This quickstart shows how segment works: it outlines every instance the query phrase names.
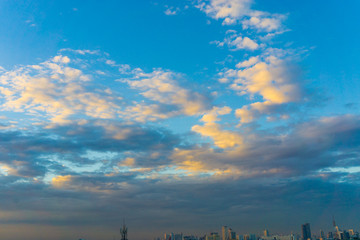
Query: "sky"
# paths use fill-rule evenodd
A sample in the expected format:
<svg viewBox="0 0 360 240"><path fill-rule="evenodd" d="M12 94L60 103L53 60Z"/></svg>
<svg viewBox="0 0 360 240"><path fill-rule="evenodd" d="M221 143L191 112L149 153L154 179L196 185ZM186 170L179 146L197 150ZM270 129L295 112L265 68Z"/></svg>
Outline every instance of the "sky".
<svg viewBox="0 0 360 240"><path fill-rule="evenodd" d="M228 225L239 234L259 233L266 228L272 233L301 233L301 223L310 222L313 233L318 234L320 229L332 230L332 215L341 228L360 230L359 212L360 184L360 117L359 113L360 71L360 28L359 1L313 0L215 0L51 1L18 1L0 0L0 235L2 239L119 239L119 229L125 219L130 240L152 239L166 232L180 232L198 235L220 230L221 226Z"/></svg>

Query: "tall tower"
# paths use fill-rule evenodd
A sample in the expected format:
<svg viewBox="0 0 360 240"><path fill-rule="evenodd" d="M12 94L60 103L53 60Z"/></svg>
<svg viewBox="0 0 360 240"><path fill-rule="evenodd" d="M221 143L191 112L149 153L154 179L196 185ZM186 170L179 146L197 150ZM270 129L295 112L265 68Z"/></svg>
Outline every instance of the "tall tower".
<svg viewBox="0 0 360 240"><path fill-rule="evenodd" d="M341 239L341 233L339 228L336 224L334 216L333 217L333 226L335 229L335 238L340 239Z"/></svg>
<svg viewBox="0 0 360 240"><path fill-rule="evenodd" d="M228 231L228 227L226 226L222 226L222 240L228 240L229 238Z"/></svg>
<svg viewBox="0 0 360 240"><path fill-rule="evenodd" d="M306 224L302 224L301 229L302 227L302 239L305 240L311 239L311 235L310 224L308 223L304 223Z"/></svg>
<svg viewBox="0 0 360 240"><path fill-rule="evenodd" d="M120 227L121 240L128 240L127 237L127 233L128 229L125 224L125 220L121 229Z"/></svg>
<svg viewBox="0 0 360 240"><path fill-rule="evenodd" d="M264 231L264 236L267 237L269 236L269 232L266 228Z"/></svg>

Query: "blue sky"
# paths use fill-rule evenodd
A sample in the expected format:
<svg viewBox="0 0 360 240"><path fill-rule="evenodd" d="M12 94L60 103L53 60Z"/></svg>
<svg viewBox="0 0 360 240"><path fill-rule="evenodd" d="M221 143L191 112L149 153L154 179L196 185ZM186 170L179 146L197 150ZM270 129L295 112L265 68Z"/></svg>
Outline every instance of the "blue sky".
<svg viewBox="0 0 360 240"><path fill-rule="evenodd" d="M264 227L273 232L300 232L300 224L310 222L314 231L331 228L331 216L335 215L343 227L352 228L359 226L354 213L359 210L360 119L359 112L360 72L357 66L360 62L358 1L199 0L195 1L136 0L124 1L0 1L0 184L0 228L5 239L17 239L26 235L18 227L26 230L28 239L46 239L42 233L57 232L53 239L76 238L108 238L116 235L123 218L127 220L131 239L152 238L165 232L175 231L201 234L217 230L222 225L229 225L239 233L260 232Z"/></svg>

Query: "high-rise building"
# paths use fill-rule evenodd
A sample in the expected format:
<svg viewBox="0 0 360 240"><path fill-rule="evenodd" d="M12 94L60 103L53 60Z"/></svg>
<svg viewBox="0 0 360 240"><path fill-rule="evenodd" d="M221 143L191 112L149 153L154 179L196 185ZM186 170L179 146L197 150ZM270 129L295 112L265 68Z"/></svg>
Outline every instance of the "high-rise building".
<svg viewBox="0 0 360 240"><path fill-rule="evenodd" d="M226 226L222 226L222 240L229 240L228 227Z"/></svg>
<svg viewBox="0 0 360 240"><path fill-rule="evenodd" d="M264 236L267 237L269 236L269 232L266 228L264 231Z"/></svg>
<svg viewBox="0 0 360 240"><path fill-rule="evenodd" d="M291 232L290 239L291 240L298 240L298 237L292 233Z"/></svg>
<svg viewBox="0 0 360 240"><path fill-rule="evenodd" d="M217 232L213 232L211 233L209 234L211 235L206 235L206 240L220 240L220 237L218 233Z"/></svg>
<svg viewBox="0 0 360 240"><path fill-rule="evenodd" d="M174 236L174 240L183 240L183 234L182 233L180 234L175 234Z"/></svg>
<svg viewBox="0 0 360 240"><path fill-rule="evenodd" d="M236 232L234 232L230 227L228 230L228 236L229 240L236 240Z"/></svg>
<svg viewBox="0 0 360 240"><path fill-rule="evenodd" d="M325 235L323 230L320 230L320 240L324 240L325 239Z"/></svg>
<svg viewBox="0 0 360 240"><path fill-rule="evenodd" d="M307 240L309 239L311 240L311 235L310 224L308 223L304 223L306 224L302 224L301 229L302 227L302 238L303 240Z"/></svg>

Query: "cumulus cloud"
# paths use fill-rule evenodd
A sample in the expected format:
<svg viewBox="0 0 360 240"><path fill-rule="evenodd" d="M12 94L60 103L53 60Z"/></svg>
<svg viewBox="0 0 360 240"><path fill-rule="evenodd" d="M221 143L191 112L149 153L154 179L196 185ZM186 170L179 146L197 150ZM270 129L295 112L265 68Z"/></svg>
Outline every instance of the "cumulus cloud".
<svg viewBox="0 0 360 240"><path fill-rule="evenodd" d="M281 14L272 14L267 12L259 11L251 9L251 5L253 4L253 0L199 0L197 6L201 10L211 17L215 19L223 19L223 25L242 24L244 29L249 28L253 28L259 31L270 32L277 31L283 28L282 23L286 16Z"/></svg>
<svg viewBox="0 0 360 240"><path fill-rule="evenodd" d="M261 46L253 40L248 37L243 37L239 34L238 34L234 31L228 31L227 34L226 39L225 37L224 41L215 41L211 43L214 43L218 46L222 46L227 45L231 50L235 51L243 49L251 50L255 50L259 48Z"/></svg>
<svg viewBox="0 0 360 240"><path fill-rule="evenodd" d="M208 1L199 1L197 7L199 8L212 18L219 19L224 19L222 24L231 24L236 23L236 21L247 15L250 10L250 7L252 3L252 0L212 0Z"/></svg>
<svg viewBox="0 0 360 240"><path fill-rule="evenodd" d="M290 67L285 61L272 56L270 56L262 62L257 63L253 66L244 69L238 70L236 78L231 86L231 88L237 91L241 94L245 93L250 94L259 94L264 100L279 104L299 100L301 95L299 84L293 77Z"/></svg>
<svg viewBox="0 0 360 240"><path fill-rule="evenodd" d="M146 73L140 70L133 75L131 79L125 79L124 81L133 89L139 90L141 95L154 102L162 104L161 106L153 105L143 106L139 105L133 106L127 109L128 112L135 111L135 115L140 113L144 114L148 113L152 116L157 116L161 118L166 118L159 110L164 109L168 109L170 116L173 115L183 114L191 116L200 114L209 108L211 104L210 98L205 95L180 86L177 80L181 79L181 75L168 71L157 69L150 73Z"/></svg>
<svg viewBox="0 0 360 240"><path fill-rule="evenodd" d="M257 96L261 97L262 101L258 101L249 105L246 105L236 110L236 115L241 118L241 123L249 123L265 113L270 114L280 109L282 105L301 101L304 95L303 88L299 79L298 71L295 66L290 63L286 58L278 57L275 55L270 55L263 57L257 56L236 64L237 69L229 69L220 74L221 76L221 82L225 83L230 82L230 88L237 92L240 95L246 95L253 99Z"/></svg>
<svg viewBox="0 0 360 240"><path fill-rule="evenodd" d="M253 57L249 58L249 59L242 62L240 62L235 66L238 68L244 68L252 66L259 62L259 57Z"/></svg>
<svg viewBox="0 0 360 240"><path fill-rule="evenodd" d="M145 72L139 68L132 68L126 64L118 64L114 61L108 59L106 53L104 57L98 57L98 51L62 49L62 53L66 52L72 54L72 58L65 55L58 55L37 65L30 65L18 67L12 70L0 72L0 90L2 102L1 110L13 111L37 117L39 122L50 122L50 126L58 124L68 124L81 116L85 119L123 119L142 122L169 118L181 115L190 116L200 114L211 107L211 99L208 94L199 92L189 88L181 86L180 82L184 81L183 76L174 72L160 69L156 69L151 72ZM119 78L118 84L129 89L126 101L119 91L113 90L104 84L103 78L116 83L115 79ZM104 73L96 69L100 63L109 65L113 68ZM91 60L87 61L85 54L91 54ZM139 91L143 98L139 100Z"/></svg>
<svg viewBox="0 0 360 240"><path fill-rule="evenodd" d="M24 112L34 115L42 115L46 118L50 119L52 123L61 124L68 123L72 115L79 114L83 114L86 116L97 118L113 118L116 110L118 107L114 98L102 95L100 91L94 91L91 87L92 78L79 69L68 66L71 61L67 56L58 55L49 60L37 65L24 66L8 71L1 73L0 79L2 98L4 102L1 109L20 112Z"/></svg>
<svg viewBox="0 0 360 240"><path fill-rule="evenodd" d="M259 31L271 32L278 31L282 29L282 22L286 19L286 15L276 14L271 14L264 12L256 11L252 11L248 19L243 20L242 23L244 29L250 28L254 28L258 30Z"/></svg>
<svg viewBox="0 0 360 240"><path fill-rule="evenodd" d="M214 107L213 109L202 117L201 121L205 122L204 126L198 125L192 126L192 131L199 133L204 136L212 138L214 140L214 144L218 147L223 148L233 147L242 144L242 137L238 134L231 131L223 130L220 126L216 121L219 121L218 115L225 115L231 113L231 108L227 107L220 108Z"/></svg>

